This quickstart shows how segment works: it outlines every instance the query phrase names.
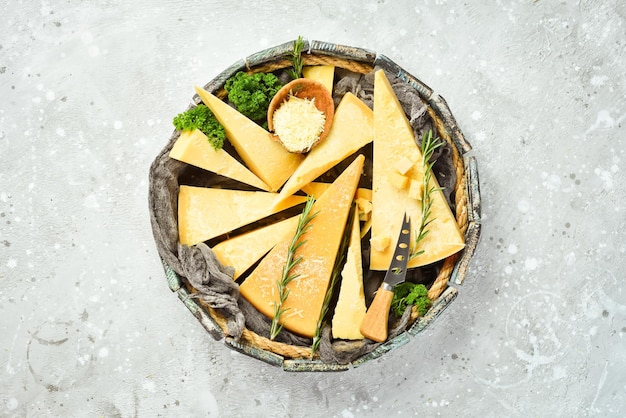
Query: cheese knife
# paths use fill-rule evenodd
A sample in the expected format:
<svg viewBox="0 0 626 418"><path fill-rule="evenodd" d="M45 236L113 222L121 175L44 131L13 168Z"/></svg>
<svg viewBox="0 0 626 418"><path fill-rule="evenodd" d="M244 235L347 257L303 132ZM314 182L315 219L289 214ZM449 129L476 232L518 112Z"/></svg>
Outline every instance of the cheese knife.
<svg viewBox="0 0 626 418"><path fill-rule="evenodd" d="M374 341L381 342L387 340L388 330L388 320L389 312L393 296L393 290L395 286L405 281L409 258L410 244L410 220L405 213L393 258L389 268L386 273L383 281L366 313L359 330L363 336Z"/></svg>

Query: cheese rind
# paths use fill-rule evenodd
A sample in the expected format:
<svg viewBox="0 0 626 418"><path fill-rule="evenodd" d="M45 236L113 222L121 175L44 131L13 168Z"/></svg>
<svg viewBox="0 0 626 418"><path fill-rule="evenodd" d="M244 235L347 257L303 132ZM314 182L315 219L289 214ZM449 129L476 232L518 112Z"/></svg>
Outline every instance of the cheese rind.
<svg viewBox="0 0 626 418"><path fill-rule="evenodd" d="M311 208L311 214L316 214L309 224L310 227L301 239L303 243L297 250L294 256L303 258L290 272L298 277L288 284L289 294L282 307L288 310L281 316L280 321L286 329L306 337L312 337L315 332L340 245L351 206L362 170L364 158L361 154L355 160L316 201ZM276 245L251 273L240 287L241 294L257 309L269 318L273 318L275 305L279 301L277 284L280 280L292 236Z"/></svg>
<svg viewBox="0 0 626 418"><path fill-rule="evenodd" d="M387 270L392 259L396 240L399 233L405 211L409 215L412 225L412 234L411 241L413 243L421 221L421 200L409 198L409 187L400 189L392 185L389 180L397 171L397 163L405 158L411 161L417 161L416 165L406 173L415 190L415 182L423 183L423 168L421 153L415 141L413 130L383 70L375 72L374 99L374 114L373 203L371 232L372 236L372 245L370 263L370 270ZM464 238L434 176L432 176L430 186L438 189L431 196L432 204L430 222L427 228L430 232L418 247L425 252L413 258L409 263L408 268L429 264L449 256L461 250L464 246Z"/></svg>
<svg viewBox="0 0 626 418"><path fill-rule="evenodd" d="M234 268L234 279L238 278L250 267L274 247L277 243L294 234L298 223L299 216L295 216L245 233L221 242L212 248L218 259L224 266L230 266Z"/></svg>
<svg viewBox="0 0 626 418"><path fill-rule="evenodd" d="M278 207L274 205L276 194L258 191L247 191L198 187L181 185L179 190L178 203L178 215L179 237L180 243L186 245L193 245L216 237L305 201L307 197L301 196L292 196Z"/></svg>
<svg viewBox="0 0 626 418"><path fill-rule="evenodd" d="M335 67L331 65L319 65L317 66L305 66L302 70L302 74L304 78L312 79L317 81L324 85L328 91L332 94L333 88L334 77L334 73Z"/></svg>
<svg viewBox="0 0 626 418"><path fill-rule="evenodd" d="M280 192L279 201L291 195L343 160L357 151L373 139L373 112L359 99L351 93L346 93L335 111L333 123L328 136L311 150L286 183Z"/></svg>
<svg viewBox="0 0 626 418"><path fill-rule="evenodd" d="M216 149L211 145L206 135L198 129L191 131L182 131L179 137L173 146L169 154L170 157L175 159L238 181L253 186L262 190L269 191L269 187L260 179L222 148Z"/></svg>
<svg viewBox="0 0 626 418"><path fill-rule="evenodd" d="M346 260L341 274L342 280L336 305L332 320L332 334L334 338L355 340L364 338L359 329L364 317L366 313L366 307L364 293L361 248L361 242L360 225L356 208L355 211Z"/></svg>
<svg viewBox="0 0 626 418"><path fill-rule="evenodd" d="M302 155L288 152L281 144L273 140L267 131L226 103L200 87L196 87L195 90L202 100L209 108L224 128L228 139L251 171L270 187L270 191L277 191L293 173L304 157Z"/></svg>

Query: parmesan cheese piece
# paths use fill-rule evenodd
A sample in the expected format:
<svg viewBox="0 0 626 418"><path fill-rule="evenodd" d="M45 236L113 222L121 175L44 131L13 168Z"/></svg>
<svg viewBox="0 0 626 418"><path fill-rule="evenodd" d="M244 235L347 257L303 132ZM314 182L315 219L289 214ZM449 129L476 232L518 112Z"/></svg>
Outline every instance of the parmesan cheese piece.
<svg viewBox="0 0 626 418"><path fill-rule="evenodd" d="M170 157L175 159L238 181L253 186L262 190L269 191L269 187L255 175L223 149L215 149L210 143L206 135L198 129L191 131L182 131L169 154Z"/></svg>
<svg viewBox="0 0 626 418"><path fill-rule="evenodd" d="M332 94L333 88L334 77L334 73L335 67L331 65L319 65L317 66L307 66L303 67L302 72L303 77L315 80L319 82L325 86L328 91Z"/></svg>
<svg viewBox="0 0 626 418"><path fill-rule="evenodd" d="M231 266L235 269L233 278L236 279L275 246L279 242L294 234L298 223L299 216L295 216L245 233L221 242L212 248L220 262L224 265Z"/></svg>
<svg viewBox="0 0 626 418"><path fill-rule="evenodd" d="M186 245L193 245L216 237L285 209L304 202L307 198L303 196L292 196L290 200L283 201L279 207L274 205L276 194L272 193L197 187L181 185L178 198L178 215L179 237L180 243Z"/></svg>
<svg viewBox="0 0 626 418"><path fill-rule="evenodd" d="M404 213L409 215L412 225L412 233L411 242L414 242L416 231L421 221L421 201L409 198L409 190L405 188L399 189L390 184L389 179L392 173L397 172L397 162L405 158L418 163L407 174L410 180L423 184L423 172L420 151L407 118L392 88L383 71L379 70L375 74L374 97L374 140L373 175L372 246L370 261L370 270L387 270L393 257L394 245L381 245L389 239L399 235ZM432 202L430 222L428 228L430 232L420 244L423 253L411 259L407 267L411 268L432 263L460 251L464 246L464 238L442 192L438 190L431 195ZM432 175L430 186L438 189L436 178Z"/></svg>
<svg viewBox="0 0 626 418"><path fill-rule="evenodd" d="M357 213L355 213L351 231L350 240L346 260L341 275L342 279L338 298L332 321L332 334L334 338L355 340L364 338L359 329L364 317L366 313L366 306L364 297L360 226Z"/></svg>
<svg viewBox="0 0 626 418"><path fill-rule="evenodd" d="M343 160L357 151L373 139L373 112L359 99L351 93L346 93L336 108L332 126L326 138L311 150L289 179L280 192L279 201L291 195Z"/></svg>
<svg viewBox="0 0 626 418"><path fill-rule="evenodd" d="M305 241L296 252L296 257L301 256L303 260L291 270L291 274L299 276L288 284L289 295L282 307L287 310L281 317L280 321L286 329L306 337L312 337L315 332L341 240L363 166L364 158L361 154L314 203L310 212L317 215L309 222L310 227L301 239ZM274 307L278 300L277 281L281 279L283 269L292 236L276 245L248 277L240 287L241 294L262 313L271 319L274 314Z"/></svg>
<svg viewBox="0 0 626 418"><path fill-rule="evenodd" d="M310 99L306 99L293 96L289 96L287 100L280 105L274 112L273 117L273 125L275 133L288 151L293 152L297 152L308 151L314 143L318 141L320 135L323 131L325 120L325 114L316 108L314 98Z"/></svg>
<svg viewBox="0 0 626 418"><path fill-rule="evenodd" d="M288 152L281 144L271 138L270 133L220 99L200 87L196 87L196 92L213 113L225 129L228 140L234 147L249 169L270 187L270 191L277 191L293 173L304 157L302 155Z"/></svg>

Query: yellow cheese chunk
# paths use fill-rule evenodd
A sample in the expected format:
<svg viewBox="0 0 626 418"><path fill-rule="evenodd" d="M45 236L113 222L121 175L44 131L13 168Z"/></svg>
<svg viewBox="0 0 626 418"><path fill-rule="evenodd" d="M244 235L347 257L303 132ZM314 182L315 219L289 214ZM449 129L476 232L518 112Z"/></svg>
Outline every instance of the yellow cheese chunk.
<svg viewBox="0 0 626 418"><path fill-rule="evenodd" d="M341 274L342 279L338 298L332 321L332 334L334 338L355 340L364 338L359 329L364 317L366 313L366 306L364 297L360 226L358 218L355 213L346 260L344 267Z"/></svg>
<svg viewBox="0 0 626 418"><path fill-rule="evenodd" d="M408 194L409 198L422 201L423 186L423 182L420 182L415 180L411 180L410 183L409 190Z"/></svg>
<svg viewBox="0 0 626 418"><path fill-rule="evenodd" d="M395 188L399 189L403 189L408 184L409 180L409 178L399 173L395 172L391 172L388 179L390 184L394 186Z"/></svg>
<svg viewBox="0 0 626 418"><path fill-rule="evenodd" d="M218 259L224 266L231 266L235 269L233 278L236 279L274 247L279 242L294 234L298 223L299 216L295 216L245 233L221 242L212 248Z"/></svg>
<svg viewBox="0 0 626 418"><path fill-rule="evenodd" d="M343 160L357 151L373 139L373 113L363 102L351 93L346 93L337 107L334 116L333 123L328 136L311 150L289 179L280 192L279 201L291 195Z"/></svg>
<svg viewBox="0 0 626 418"><path fill-rule="evenodd" d="M358 213L358 218L362 221L366 221L370 219L373 205L370 200L360 197L356 197L355 201L357 205Z"/></svg>
<svg viewBox="0 0 626 418"><path fill-rule="evenodd" d="M279 142L273 140L267 131L226 103L215 96L199 87L196 87L196 92L210 109L225 129L227 137L230 142L251 171L270 187L270 191L277 191L292 174L303 159L302 155L288 152Z"/></svg>
<svg viewBox="0 0 626 418"><path fill-rule="evenodd" d="M335 181L321 197L312 206L311 213L316 215L309 224L310 228L301 239L305 242L297 249L295 257L302 256L302 261L289 272L299 276L288 284L289 295L282 307L288 310L281 316L280 321L286 329L306 337L312 337L315 332L334 265L354 196L363 167L364 158L361 154ZM277 283L281 278L292 236L276 245L248 277L240 287L241 294L258 310L269 318L273 318L275 305L278 301Z"/></svg>
<svg viewBox="0 0 626 418"><path fill-rule="evenodd" d="M373 236L370 240L370 244L373 250L375 250L379 252L383 252L384 251L388 248L391 242L391 237L387 234L382 234Z"/></svg>
<svg viewBox="0 0 626 418"><path fill-rule="evenodd" d="M186 245L193 245L211 239L305 201L307 197L301 196L292 196L287 200L283 201L279 207L274 205L276 197L275 193L197 187L180 185L178 201L178 222L180 243Z"/></svg>
<svg viewBox="0 0 626 418"><path fill-rule="evenodd" d="M396 163L396 168L401 175L406 175L410 169L414 166L416 161L411 161L408 157L404 156Z"/></svg>
<svg viewBox="0 0 626 418"><path fill-rule="evenodd" d="M302 74L304 78L313 79L319 82L324 85L331 94L333 90L334 74L335 67L331 65L320 65L318 66L305 66L302 70Z"/></svg>
<svg viewBox="0 0 626 418"><path fill-rule="evenodd" d="M375 74L374 97L374 134L373 185L372 238L383 242L385 237L393 237L394 244L399 234L405 211L409 215L412 225L412 243L421 222L421 204L419 200L409 198L407 188L399 189L388 182L391 174L397 170L396 165L403 157L417 161L416 166L408 173L411 180L423 183L423 173L420 150L415 141L413 132L405 114L392 88L383 71L379 70ZM442 192L438 191L432 194L431 222L427 227L430 232L419 246L425 252L409 261L409 268L433 263L460 251L464 246L464 239ZM396 245L377 246L372 242L370 270L388 270ZM433 175L429 187L439 187ZM418 154L417 160L411 157Z"/></svg>
<svg viewBox="0 0 626 418"><path fill-rule="evenodd" d="M175 159L238 181L253 186L262 190L269 191L269 187L255 175L223 149L215 149L210 143L206 135L198 129L191 131L182 131L169 154L170 157Z"/></svg>

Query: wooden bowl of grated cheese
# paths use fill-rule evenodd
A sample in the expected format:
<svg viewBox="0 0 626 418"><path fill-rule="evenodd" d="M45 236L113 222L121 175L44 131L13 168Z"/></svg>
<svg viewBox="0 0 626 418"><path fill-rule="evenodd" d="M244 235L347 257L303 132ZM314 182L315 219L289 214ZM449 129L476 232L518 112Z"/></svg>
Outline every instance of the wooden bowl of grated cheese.
<svg viewBox="0 0 626 418"><path fill-rule="evenodd" d="M273 98L268 109L268 128L274 138L282 144L290 153L305 153L322 141L328 134L332 125L334 114L334 103L331 94L323 84L313 79L299 78L290 82L281 88Z"/></svg>

